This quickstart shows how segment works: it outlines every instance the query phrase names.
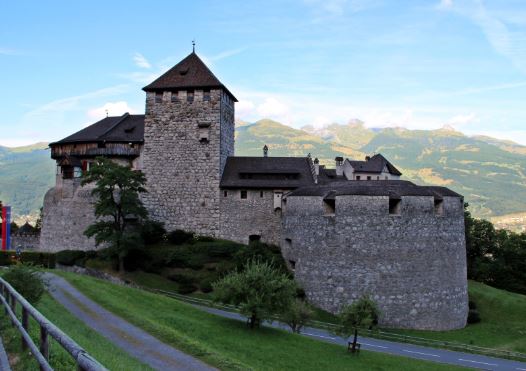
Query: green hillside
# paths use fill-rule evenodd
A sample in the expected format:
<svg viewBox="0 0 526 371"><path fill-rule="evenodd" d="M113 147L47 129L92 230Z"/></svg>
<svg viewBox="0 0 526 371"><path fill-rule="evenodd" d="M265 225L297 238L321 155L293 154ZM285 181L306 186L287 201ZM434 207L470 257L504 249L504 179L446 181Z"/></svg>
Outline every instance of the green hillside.
<svg viewBox="0 0 526 371"><path fill-rule="evenodd" d="M14 148L0 147L0 200L5 204L10 204L13 208L13 214L20 215L36 214L42 205L44 193L54 184L54 162L50 158L50 153L46 143L38 143L34 145Z"/></svg>

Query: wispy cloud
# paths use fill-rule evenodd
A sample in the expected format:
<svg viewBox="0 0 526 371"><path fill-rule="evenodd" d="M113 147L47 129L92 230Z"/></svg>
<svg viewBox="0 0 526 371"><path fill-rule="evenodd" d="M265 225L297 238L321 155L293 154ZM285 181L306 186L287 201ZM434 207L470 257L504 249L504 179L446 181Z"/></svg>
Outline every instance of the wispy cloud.
<svg viewBox="0 0 526 371"><path fill-rule="evenodd" d="M138 67L146 69L150 69L152 66L148 60L141 54L137 52L136 52L133 57L133 59L135 63Z"/></svg>
<svg viewBox="0 0 526 371"><path fill-rule="evenodd" d="M129 103L125 101L119 101L115 102L108 102L101 106L87 110L87 115L90 119L94 120L98 120L103 118L106 116L117 116L121 115L125 113L129 113L133 114L137 112L137 110L129 105Z"/></svg>
<svg viewBox="0 0 526 371"><path fill-rule="evenodd" d="M18 55L21 53L18 51L13 49L5 48L0 47L0 55Z"/></svg>

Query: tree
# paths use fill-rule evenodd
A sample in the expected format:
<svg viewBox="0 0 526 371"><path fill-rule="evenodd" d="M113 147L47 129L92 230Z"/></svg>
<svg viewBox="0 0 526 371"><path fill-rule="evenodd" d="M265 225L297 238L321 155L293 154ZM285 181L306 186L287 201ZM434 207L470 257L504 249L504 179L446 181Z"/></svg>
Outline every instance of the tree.
<svg viewBox="0 0 526 371"><path fill-rule="evenodd" d="M303 300L296 298L284 311L280 317L281 321L287 324L291 328L292 332L296 333L300 333L302 329L312 316L313 312Z"/></svg>
<svg viewBox="0 0 526 371"><path fill-rule="evenodd" d="M257 327L260 322L271 318L273 314L278 314L283 313L292 302L295 296L296 290L296 283L269 263L252 260L246 264L242 271L233 272L213 284L214 296L215 301L240 306L240 313L248 317L250 328Z"/></svg>
<svg viewBox="0 0 526 371"><path fill-rule="evenodd" d="M9 268L3 277L6 281L31 304L36 305L41 298L45 290L45 287L39 271L30 265L18 264Z"/></svg>
<svg viewBox="0 0 526 371"><path fill-rule="evenodd" d="M147 212L139 197L140 193L146 192L144 186L146 179L143 173L134 171L128 167L119 165L111 160L103 158L97 158L95 163L85 175L81 185L96 183L91 195L96 196L95 209L96 222L88 227L84 233L88 237L94 237L97 246L101 244L106 244L114 256L118 257L120 273L124 271L124 259L130 250L142 246L140 226L147 217Z"/></svg>
<svg viewBox="0 0 526 371"><path fill-rule="evenodd" d="M348 337L352 335L355 329L362 328L367 328L371 329L377 325L380 312L375 302L367 296L365 295L351 304L343 307L339 315L339 325L337 330L337 334L346 337Z"/></svg>

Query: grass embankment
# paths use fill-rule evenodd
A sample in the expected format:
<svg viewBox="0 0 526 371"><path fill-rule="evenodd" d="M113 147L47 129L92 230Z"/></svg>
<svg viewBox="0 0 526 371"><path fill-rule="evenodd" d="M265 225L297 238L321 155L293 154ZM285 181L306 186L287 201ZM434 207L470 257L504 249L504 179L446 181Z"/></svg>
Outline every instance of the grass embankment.
<svg viewBox="0 0 526 371"><path fill-rule="evenodd" d="M396 330L395 332L408 335L438 340L452 341L479 346L526 353L526 296L497 289L475 281L469 281L469 298L476 303L482 322L475 324L471 324L460 330L438 332L428 331L406 330Z"/></svg>
<svg viewBox="0 0 526 371"><path fill-rule="evenodd" d="M333 370L354 369L381 370L421 370L456 369L455 367L364 351L358 356L349 355L344 347L313 340L302 336L264 327L257 330L249 330L244 323L220 317L198 310L191 306L163 296L132 288L116 285L90 277L63 272L59 273L90 298L114 313L152 334L167 343L210 364L222 369L257 369L316 370L329 369Z"/></svg>
<svg viewBox="0 0 526 371"><path fill-rule="evenodd" d="M110 370L150 370L152 369L131 357L126 353L80 321L72 315L46 292L36 307L42 314L85 349L90 354ZM38 364L28 350L23 352L21 348L21 336L17 329L11 325L7 315L1 309L0 314L0 332L14 371L32 371L38 369ZM56 370L72 370L76 367L73 359L60 345L50 338L50 364ZM31 318L30 327L30 333L36 345L39 346L39 328L37 323Z"/></svg>

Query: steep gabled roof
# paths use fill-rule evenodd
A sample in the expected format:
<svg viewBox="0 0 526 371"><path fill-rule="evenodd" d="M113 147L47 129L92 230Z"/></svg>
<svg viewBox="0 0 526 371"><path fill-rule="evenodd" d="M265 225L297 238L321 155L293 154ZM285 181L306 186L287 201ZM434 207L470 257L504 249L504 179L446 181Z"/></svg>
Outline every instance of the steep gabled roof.
<svg viewBox="0 0 526 371"><path fill-rule="evenodd" d="M311 169L310 158L306 157L228 157L220 184L221 188L262 188L285 189L291 189L314 184L313 174Z"/></svg>
<svg viewBox="0 0 526 371"><path fill-rule="evenodd" d="M127 142L136 143L144 141L144 115L131 115L126 112L123 116L107 117L69 136L59 141L50 144L50 146L62 144L75 143L104 142Z"/></svg>
<svg viewBox="0 0 526 371"><path fill-rule="evenodd" d="M220 88L224 90L237 102L235 96L226 88L197 55L194 51L192 53L154 81L142 89L147 92L152 91L158 91L184 89L209 88Z"/></svg>
<svg viewBox="0 0 526 371"><path fill-rule="evenodd" d="M386 166L390 174L401 176L401 172L384 157L380 154L376 154L369 159L365 161L361 161L347 160L352 166L356 172L375 173L381 173Z"/></svg>

